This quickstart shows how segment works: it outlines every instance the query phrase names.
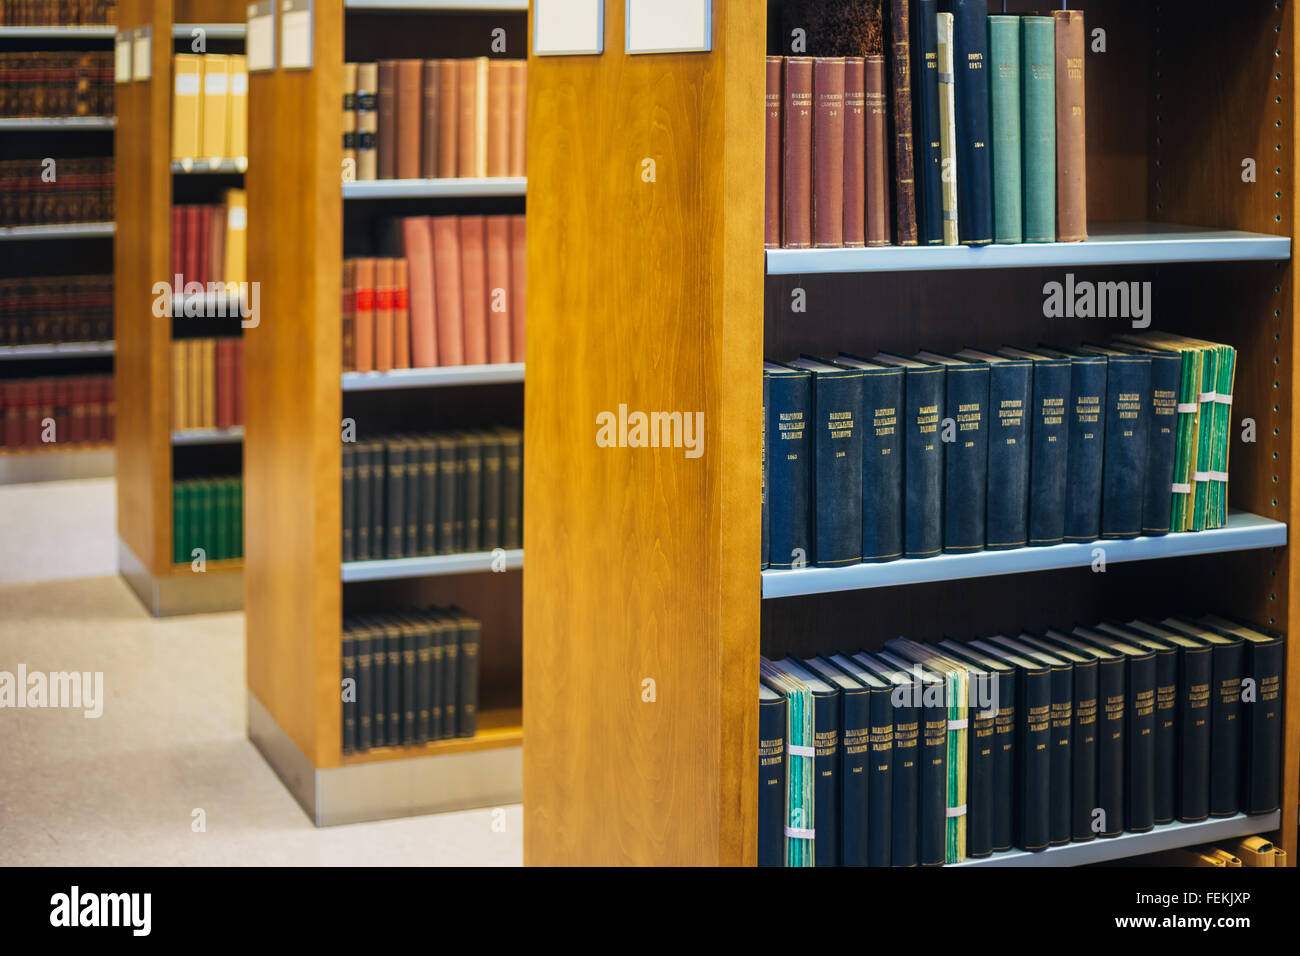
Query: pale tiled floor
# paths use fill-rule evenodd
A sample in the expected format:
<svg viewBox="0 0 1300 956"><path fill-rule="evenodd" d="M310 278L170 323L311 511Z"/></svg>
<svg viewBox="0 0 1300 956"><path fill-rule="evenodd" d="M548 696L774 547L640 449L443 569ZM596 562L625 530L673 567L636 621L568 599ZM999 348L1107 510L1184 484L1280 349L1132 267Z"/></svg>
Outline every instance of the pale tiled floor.
<svg viewBox="0 0 1300 956"><path fill-rule="evenodd" d="M111 479L0 487L0 670L103 671L105 704L100 719L87 719L77 710L0 708L0 865L518 865L522 859L522 814L519 806L506 807L505 832L493 832L491 809L317 830L245 736L243 617L240 613L151 619L115 572L114 483ZM205 811L206 833L192 830L195 808Z"/></svg>

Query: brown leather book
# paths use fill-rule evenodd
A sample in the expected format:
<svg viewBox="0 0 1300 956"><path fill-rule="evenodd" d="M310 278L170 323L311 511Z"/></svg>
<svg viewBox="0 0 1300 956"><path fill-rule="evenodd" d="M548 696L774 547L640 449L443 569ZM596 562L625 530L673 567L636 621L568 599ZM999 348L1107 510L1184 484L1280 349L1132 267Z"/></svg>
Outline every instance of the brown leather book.
<svg viewBox="0 0 1300 956"><path fill-rule="evenodd" d="M511 344L510 340L511 320L510 308L511 288L510 224L507 216L488 216L485 223L486 237L486 269L488 320L488 362L493 363L508 363L511 359Z"/></svg>
<svg viewBox="0 0 1300 956"><path fill-rule="evenodd" d="M393 258L378 258L375 263L374 349L374 369L385 373L393 368L394 342L394 321L393 308L395 273Z"/></svg>
<svg viewBox="0 0 1300 956"><path fill-rule="evenodd" d="M408 265L404 258L394 259L393 309L393 368L411 368L411 342L408 306L409 302Z"/></svg>
<svg viewBox="0 0 1300 956"><path fill-rule="evenodd" d="M462 278L459 218L454 215L432 218L437 333L439 366L465 365L462 299Z"/></svg>
<svg viewBox="0 0 1300 956"><path fill-rule="evenodd" d="M888 141L887 134L888 112L885 85L885 59L880 54L864 58L865 113L866 197L866 245L881 246L890 244L889 214L890 210Z"/></svg>
<svg viewBox="0 0 1300 956"><path fill-rule="evenodd" d="M435 308L433 245L430 217L406 217L402 221L403 245L408 272L411 351L411 365L418 368L438 366Z"/></svg>
<svg viewBox="0 0 1300 956"><path fill-rule="evenodd" d="M810 248L812 243L812 166L813 59L809 57L787 57L784 62L783 104L782 221L782 244L784 248Z"/></svg>
<svg viewBox="0 0 1300 956"><path fill-rule="evenodd" d="M503 177L509 175L510 147L510 83L511 71L509 61L491 59L488 63L486 175L490 177Z"/></svg>
<svg viewBox="0 0 1300 956"><path fill-rule="evenodd" d="M391 179L396 177L397 162L396 115L397 72L397 60L380 60L378 64L377 133L376 137L377 159L377 179Z"/></svg>
<svg viewBox="0 0 1300 956"><path fill-rule="evenodd" d="M439 115L437 177L442 178L453 178L457 177L459 116L459 65L457 60L446 59L438 61L439 81Z"/></svg>
<svg viewBox="0 0 1300 956"><path fill-rule="evenodd" d="M397 142L395 176L400 179L414 179L420 176L422 138L421 123L423 109L422 60L404 59L397 62L396 132Z"/></svg>
<svg viewBox="0 0 1300 956"><path fill-rule="evenodd" d="M235 340L234 347L234 424L239 425L245 425L244 410L244 347L243 338Z"/></svg>
<svg viewBox="0 0 1300 956"><path fill-rule="evenodd" d="M843 245L850 247L862 247L865 243L865 144L866 140L865 111L865 61L859 57L848 57L845 61L843 192Z"/></svg>
<svg viewBox="0 0 1300 956"><path fill-rule="evenodd" d="M355 355L354 370L359 372L372 371L375 367L375 334L376 260L372 258L357 258L355 262Z"/></svg>
<svg viewBox="0 0 1300 956"><path fill-rule="evenodd" d="M462 294L465 364L475 365L487 363L487 340L488 334L485 229L484 216L463 216L460 221L462 277Z"/></svg>
<svg viewBox="0 0 1300 956"><path fill-rule="evenodd" d="M378 130L378 63L358 63L356 100L357 108L357 180L375 180L378 176L377 140Z"/></svg>
<svg viewBox="0 0 1300 956"><path fill-rule="evenodd" d="M217 206L208 218L209 234L207 248L207 262L204 271L212 282L226 282L225 269L225 248L227 217L223 207Z"/></svg>
<svg viewBox="0 0 1300 956"><path fill-rule="evenodd" d="M355 339L356 279L356 262L352 259L345 259L343 265L343 287L341 349L342 371L356 371Z"/></svg>
<svg viewBox="0 0 1300 956"><path fill-rule="evenodd" d="M890 0L888 49L891 62L891 92L892 110L890 116L892 123L895 230L895 242L900 245L916 245L918 241L915 208L915 196L912 106L910 66L909 0Z"/></svg>
<svg viewBox="0 0 1300 956"><path fill-rule="evenodd" d="M356 170L357 148L357 119L356 100L358 73L358 63L348 61L344 66L343 128L343 157L345 161L352 160L354 177Z"/></svg>
<svg viewBox="0 0 1300 956"><path fill-rule="evenodd" d="M526 256L526 219L524 215L510 216L511 288L510 292L511 314L511 361L517 363L525 362Z"/></svg>
<svg viewBox="0 0 1300 956"><path fill-rule="evenodd" d="M844 111L845 65L843 58L817 58L814 63L813 89L814 93L813 138L813 246L819 248L830 248L843 246L844 142Z"/></svg>
<svg viewBox="0 0 1300 956"><path fill-rule="evenodd" d="M216 427L223 429L229 428L235 424L233 396L234 382L234 338L217 339L216 356Z"/></svg>
<svg viewBox="0 0 1300 956"><path fill-rule="evenodd" d="M766 93L765 102L766 118L765 143L765 248L780 248L781 204L781 114L782 98L781 87L782 57L766 57Z"/></svg>
<svg viewBox="0 0 1300 956"><path fill-rule="evenodd" d="M525 60L509 61L509 128L510 141L508 165L509 169L508 175L515 177L522 177L526 175L526 105L527 65Z"/></svg>
<svg viewBox="0 0 1300 956"><path fill-rule="evenodd" d="M440 97L439 60L425 60L422 65L422 88L420 178L433 178L437 177L440 112Z"/></svg>
<svg viewBox="0 0 1300 956"><path fill-rule="evenodd" d="M486 58L459 60L459 115L457 175L462 178L486 176L486 133L487 127L486 104Z"/></svg>
<svg viewBox="0 0 1300 956"><path fill-rule="evenodd" d="M1052 12L1055 19L1057 194L1057 225L1059 241L1080 241L1087 238L1085 78L1084 74L1085 42L1084 12L1080 10L1057 10Z"/></svg>

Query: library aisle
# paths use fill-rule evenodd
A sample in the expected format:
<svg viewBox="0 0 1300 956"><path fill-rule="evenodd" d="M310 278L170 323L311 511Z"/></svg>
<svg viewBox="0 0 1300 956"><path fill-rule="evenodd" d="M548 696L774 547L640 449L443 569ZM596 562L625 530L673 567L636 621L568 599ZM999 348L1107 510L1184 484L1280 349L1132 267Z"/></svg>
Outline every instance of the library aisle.
<svg viewBox="0 0 1300 956"><path fill-rule="evenodd" d="M103 673L103 714L91 720L74 710L6 710L3 737L4 772L0 772L0 866L334 866L519 865L522 861L522 812L518 805L325 828L315 828L246 737L243 617L239 612L153 619L140 604L115 568L112 478L0 486L0 661L45 671L86 670ZM194 830L201 809L204 831Z"/></svg>

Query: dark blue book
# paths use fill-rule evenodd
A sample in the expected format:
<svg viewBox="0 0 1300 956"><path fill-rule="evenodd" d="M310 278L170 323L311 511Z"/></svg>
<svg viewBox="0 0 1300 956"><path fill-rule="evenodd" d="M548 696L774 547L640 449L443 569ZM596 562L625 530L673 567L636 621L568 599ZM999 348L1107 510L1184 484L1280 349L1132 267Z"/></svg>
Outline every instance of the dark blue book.
<svg viewBox="0 0 1300 956"><path fill-rule="evenodd" d="M891 857L894 732L894 707L890 698L893 686L846 655L840 654L829 658L830 662L869 689L870 726L869 751L865 773L867 777L867 865L875 867L891 866Z"/></svg>
<svg viewBox="0 0 1300 956"><path fill-rule="evenodd" d="M861 562L862 557L862 459L863 371L834 365L808 356L801 356L789 365L812 373L813 437L813 562L820 566L837 567Z"/></svg>
<svg viewBox="0 0 1300 956"><path fill-rule="evenodd" d="M906 558L924 558L940 554L943 546L943 513L944 449L940 433L942 413L945 407L945 367L886 353L879 353L871 359L875 364L904 369L903 429L902 436L904 457L903 550Z"/></svg>
<svg viewBox="0 0 1300 956"><path fill-rule="evenodd" d="M915 194L919 244L943 245L942 171L939 102L937 0L911 0L911 82L914 128Z"/></svg>
<svg viewBox="0 0 1300 956"><path fill-rule="evenodd" d="M1106 387L1108 366L1105 357L1073 351L1040 347L1040 351L1051 356L1068 358L1071 362L1071 386L1067 416L1068 424L1068 446L1064 540L1071 542L1090 542L1100 537Z"/></svg>
<svg viewBox="0 0 1300 956"><path fill-rule="evenodd" d="M876 655L878 659L900 671L919 676L920 686L918 690L920 726L918 793L918 851L920 866L943 866L947 859L948 780L948 705L945 678L924 666L883 650Z"/></svg>
<svg viewBox="0 0 1300 956"><path fill-rule="evenodd" d="M835 359L837 364L863 371L863 397L862 550L864 562L892 561L903 555L903 501L904 455L902 432L904 401L904 374L902 369L879 365L843 353Z"/></svg>
<svg viewBox="0 0 1300 956"><path fill-rule="evenodd" d="M784 823L786 792L786 766L785 761L787 706L785 697L765 685L759 684L759 737L758 822L758 866L785 866Z"/></svg>
<svg viewBox="0 0 1300 956"><path fill-rule="evenodd" d="M839 686L828 683L805 668L794 657L775 662L776 666L809 686L813 699L814 754L813 759L814 783L813 796L814 864L818 866L838 866L840 862L841 835L840 732L839 718L841 707Z"/></svg>
<svg viewBox="0 0 1300 956"><path fill-rule="evenodd" d="M869 784L870 748L870 689L823 658L803 659L804 668L840 690L840 811L841 833L840 866L869 866L870 806Z"/></svg>
<svg viewBox="0 0 1300 956"><path fill-rule="evenodd" d="M993 200L992 161L989 146L991 139L988 63L987 0L947 0L954 18L954 42L953 65L955 77L956 153L959 240L962 244L979 245L991 243L993 237Z"/></svg>
<svg viewBox="0 0 1300 956"><path fill-rule="evenodd" d="M944 551L948 553L969 553L983 549L985 544L988 479L988 442L989 366L986 362L961 359L928 351L919 353L916 359L946 366L945 420L940 432L945 444L944 517Z"/></svg>
<svg viewBox="0 0 1300 956"><path fill-rule="evenodd" d="M769 478L767 436L767 424L770 399L770 377L765 368L763 378L763 423L762 450L762 490L761 495L762 507L761 530L761 568L766 569L769 564L769 522L768 499Z"/></svg>
<svg viewBox="0 0 1300 956"><path fill-rule="evenodd" d="M1102 539L1132 539L1142 533L1144 505L1147 491L1146 468L1149 445L1151 386L1151 357L1146 354L1129 354L1113 348L1085 344L1080 350L1093 354L1104 355L1108 359L1106 412L1102 493Z"/></svg>
<svg viewBox="0 0 1300 956"><path fill-rule="evenodd" d="M989 363L989 371L986 549L1007 550L1026 546L1028 533L1028 501L1030 466L1030 413L1032 398L1033 367L1030 359L1013 359L974 349L966 349L956 353L958 358Z"/></svg>
<svg viewBox="0 0 1300 956"><path fill-rule="evenodd" d="M1071 387L1071 364L1070 359L1008 347L999 350L999 354L1011 358L1028 359L1033 362L1033 393L1031 415L1031 450L1029 496L1028 543L1032 546L1048 546L1062 543L1064 538L1066 485L1068 461L1068 424L1066 409Z"/></svg>
<svg viewBox="0 0 1300 956"><path fill-rule="evenodd" d="M916 867L919 862L918 814L920 795L920 723L921 719L920 690L913 674L866 652L851 655L852 660L889 685L893 715L892 813L890 847L891 867Z"/></svg>
<svg viewBox="0 0 1300 956"><path fill-rule="evenodd" d="M1182 353L1136 345L1116 344L1115 348L1125 352L1151 356L1150 422L1148 433L1148 450L1145 478L1146 489L1142 513L1142 535L1159 536L1169 533L1172 522L1173 478L1178 428L1178 399L1181 387Z"/></svg>
<svg viewBox="0 0 1300 956"><path fill-rule="evenodd" d="M812 418L811 376L809 372L770 362L764 362L764 377L769 390L765 428L768 461L769 568L787 569L809 563L812 548L810 507L812 488L812 466L813 454L809 424Z"/></svg>

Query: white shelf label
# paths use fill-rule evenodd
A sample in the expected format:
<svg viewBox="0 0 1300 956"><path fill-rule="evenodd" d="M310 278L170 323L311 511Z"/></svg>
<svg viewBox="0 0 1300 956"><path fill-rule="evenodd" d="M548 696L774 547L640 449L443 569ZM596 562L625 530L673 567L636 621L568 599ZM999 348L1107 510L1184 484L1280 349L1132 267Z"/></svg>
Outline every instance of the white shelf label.
<svg viewBox="0 0 1300 956"><path fill-rule="evenodd" d="M534 55L563 55L602 54L604 27L603 19L604 0L534 0L533 8L534 42Z"/></svg>
<svg viewBox="0 0 1300 956"><path fill-rule="evenodd" d="M281 14L280 61L282 69L310 69L312 65L312 0L281 0Z"/></svg>
<svg viewBox="0 0 1300 956"><path fill-rule="evenodd" d="M711 0L626 0L626 53L633 54L690 52L706 52L711 50Z"/></svg>
<svg viewBox="0 0 1300 956"><path fill-rule="evenodd" d="M131 32L120 32L115 35L114 55L114 75L115 83L127 83L131 81Z"/></svg>
<svg viewBox="0 0 1300 956"><path fill-rule="evenodd" d="M146 81L151 79L152 45L152 26L144 26L136 29L133 34L132 74L135 81Z"/></svg>
<svg viewBox="0 0 1300 956"><path fill-rule="evenodd" d="M247 29L246 38L247 70L251 72L272 70L275 64L274 49L274 30L275 8L274 0L262 0L248 5Z"/></svg>

